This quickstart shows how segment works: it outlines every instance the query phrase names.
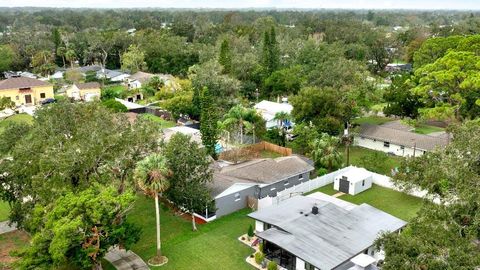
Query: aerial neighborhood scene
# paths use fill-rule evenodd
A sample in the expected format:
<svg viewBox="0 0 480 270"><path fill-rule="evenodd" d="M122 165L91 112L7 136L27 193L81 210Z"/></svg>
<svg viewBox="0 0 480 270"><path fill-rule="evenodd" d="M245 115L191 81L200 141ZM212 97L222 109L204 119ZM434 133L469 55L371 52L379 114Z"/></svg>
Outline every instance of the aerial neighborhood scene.
<svg viewBox="0 0 480 270"><path fill-rule="evenodd" d="M208 0L202 1L180 0L81 0L0 0L0 270L130 270L480 270L480 3L475 0L338 0L269 0Z"/></svg>

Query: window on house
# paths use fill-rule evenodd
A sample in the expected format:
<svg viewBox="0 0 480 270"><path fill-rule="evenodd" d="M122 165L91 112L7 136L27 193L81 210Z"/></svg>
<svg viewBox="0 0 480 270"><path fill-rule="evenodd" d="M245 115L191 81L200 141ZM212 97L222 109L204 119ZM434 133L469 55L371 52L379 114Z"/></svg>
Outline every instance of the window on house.
<svg viewBox="0 0 480 270"><path fill-rule="evenodd" d="M240 197L240 193L236 193L235 196L235 201L239 201L241 198Z"/></svg>
<svg viewBox="0 0 480 270"><path fill-rule="evenodd" d="M274 187L269 190L273 191L277 189L276 188Z"/></svg>
<svg viewBox="0 0 480 270"><path fill-rule="evenodd" d="M362 186L365 186L365 180L362 180Z"/></svg>
<svg viewBox="0 0 480 270"><path fill-rule="evenodd" d="M40 98L45 98L46 94L45 96L45 93L40 93Z"/></svg>
<svg viewBox="0 0 480 270"><path fill-rule="evenodd" d="M390 143L388 142L384 142L384 147L390 147Z"/></svg>
<svg viewBox="0 0 480 270"><path fill-rule="evenodd" d="M301 182L304 178L304 177L303 174L299 175L299 179Z"/></svg>
<svg viewBox="0 0 480 270"><path fill-rule="evenodd" d="M19 96L16 96L16 100L19 100Z"/></svg>
<svg viewBox="0 0 480 270"><path fill-rule="evenodd" d="M401 145L403 146L400 146L400 149L403 150L405 149L405 146Z"/></svg>
<svg viewBox="0 0 480 270"><path fill-rule="evenodd" d="M285 181L284 184L285 186L289 185L289 181Z"/></svg>
<svg viewBox="0 0 480 270"><path fill-rule="evenodd" d="M315 267L311 264L307 262L305 262L305 269L308 270L315 270Z"/></svg>

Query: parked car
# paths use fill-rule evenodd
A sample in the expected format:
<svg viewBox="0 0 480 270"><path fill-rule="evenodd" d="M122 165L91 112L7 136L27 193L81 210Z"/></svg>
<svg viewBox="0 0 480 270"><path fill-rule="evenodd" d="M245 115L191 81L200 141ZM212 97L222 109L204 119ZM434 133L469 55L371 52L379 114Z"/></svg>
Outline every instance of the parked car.
<svg viewBox="0 0 480 270"><path fill-rule="evenodd" d="M45 105L53 103L56 103L56 99L52 98L48 98L46 99L42 101L41 100L41 105Z"/></svg>

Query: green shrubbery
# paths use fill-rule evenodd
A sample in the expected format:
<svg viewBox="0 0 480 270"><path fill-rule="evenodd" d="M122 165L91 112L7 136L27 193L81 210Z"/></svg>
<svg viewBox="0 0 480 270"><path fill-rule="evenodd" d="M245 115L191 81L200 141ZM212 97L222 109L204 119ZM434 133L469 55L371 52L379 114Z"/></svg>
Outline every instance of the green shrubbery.
<svg viewBox="0 0 480 270"><path fill-rule="evenodd" d="M254 235L253 225L252 227L251 223L248 229L247 235L250 237L253 237Z"/></svg>
<svg viewBox="0 0 480 270"><path fill-rule="evenodd" d="M255 254L255 261L257 264L261 264L265 258L265 255L261 252L259 252Z"/></svg>
<svg viewBox="0 0 480 270"><path fill-rule="evenodd" d="M270 261L267 266L267 269L270 270L277 270L278 266L277 268L277 263L273 261Z"/></svg>
<svg viewBox="0 0 480 270"><path fill-rule="evenodd" d="M119 102L113 99L109 99L102 102L103 105L108 108L114 111L115 112L127 112L128 110L126 106Z"/></svg>

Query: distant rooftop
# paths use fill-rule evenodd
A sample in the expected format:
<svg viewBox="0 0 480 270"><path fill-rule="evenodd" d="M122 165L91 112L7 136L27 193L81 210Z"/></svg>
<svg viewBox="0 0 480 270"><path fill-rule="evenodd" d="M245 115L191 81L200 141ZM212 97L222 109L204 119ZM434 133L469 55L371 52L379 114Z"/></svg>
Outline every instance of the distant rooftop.
<svg viewBox="0 0 480 270"><path fill-rule="evenodd" d="M0 81L0 90L13 89L26 88L44 86L49 86L52 84L40 80L26 77L11 77L11 78L4 80Z"/></svg>

